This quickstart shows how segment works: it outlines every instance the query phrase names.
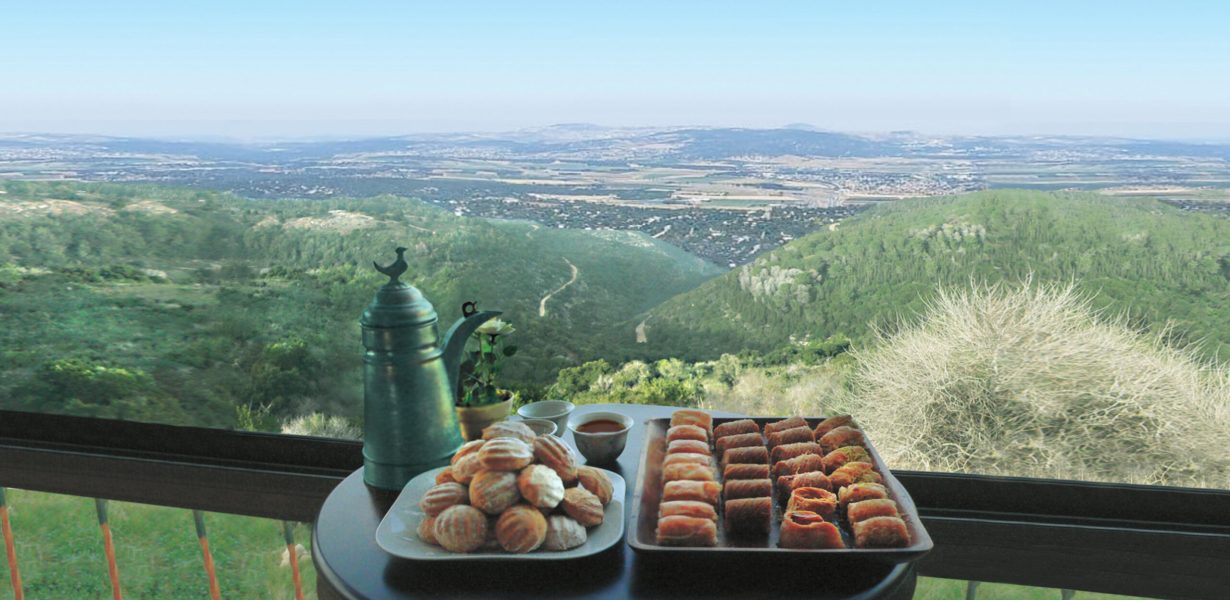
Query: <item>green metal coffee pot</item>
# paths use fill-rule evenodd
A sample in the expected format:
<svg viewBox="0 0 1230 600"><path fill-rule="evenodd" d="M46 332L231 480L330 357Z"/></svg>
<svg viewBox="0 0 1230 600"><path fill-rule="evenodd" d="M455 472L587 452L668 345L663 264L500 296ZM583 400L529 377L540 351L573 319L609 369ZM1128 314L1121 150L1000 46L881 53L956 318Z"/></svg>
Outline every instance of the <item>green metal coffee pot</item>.
<svg viewBox="0 0 1230 600"><path fill-rule="evenodd" d="M437 313L417 288L398 280L407 268L403 248L398 247L396 262L384 267L376 264L376 269L391 278L378 291L360 319L363 343L366 349L364 361L364 480L369 486L389 490L400 490L414 476L432 468L446 464L462 443L454 407L458 383L460 361L466 341L477 327L501 313L495 310L470 314L453 324L442 340L439 336Z"/></svg>

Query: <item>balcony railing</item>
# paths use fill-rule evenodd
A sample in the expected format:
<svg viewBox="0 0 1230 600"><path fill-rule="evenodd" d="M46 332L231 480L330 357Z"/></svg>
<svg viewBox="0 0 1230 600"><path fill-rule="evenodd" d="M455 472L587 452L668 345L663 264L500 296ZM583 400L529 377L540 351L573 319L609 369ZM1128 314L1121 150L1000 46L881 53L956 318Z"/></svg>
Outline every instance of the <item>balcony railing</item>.
<svg viewBox="0 0 1230 600"><path fill-rule="evenodd" d="M924 576L1145 596L1185 598L1220 598L1229 595L1226 573L1230 572L1230 491L1086 483L1066 481L895 471L912 494L936 547L917 567ZM310 523L333 486L363 464L359 442L4 411L0 411L0 486Z"/></svg>

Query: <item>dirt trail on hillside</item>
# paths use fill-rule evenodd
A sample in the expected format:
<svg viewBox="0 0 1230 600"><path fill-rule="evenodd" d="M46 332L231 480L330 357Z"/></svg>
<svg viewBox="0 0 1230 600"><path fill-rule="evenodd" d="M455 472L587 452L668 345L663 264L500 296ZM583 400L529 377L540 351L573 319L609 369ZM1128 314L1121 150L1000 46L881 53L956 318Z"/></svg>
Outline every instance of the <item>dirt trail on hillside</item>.
<svg viewBox="0 0 1230 600"><path fill-rule="evenodd" d="M566 258L562 259L567 263L571 271L571 276L568 281L558 288L547 294L540 300L539 311L539 317L546 317L546 303L552 296L562 291L571 285L577 280L579 273L578 268Z"/></svg>
<svg viewBox="0 0 1230 600"><path fill-rule="evenodd" d="M645 328L646 324L645 319L637 325L635 329L636 339L636 343L647 343L647 336Z"/></svg>

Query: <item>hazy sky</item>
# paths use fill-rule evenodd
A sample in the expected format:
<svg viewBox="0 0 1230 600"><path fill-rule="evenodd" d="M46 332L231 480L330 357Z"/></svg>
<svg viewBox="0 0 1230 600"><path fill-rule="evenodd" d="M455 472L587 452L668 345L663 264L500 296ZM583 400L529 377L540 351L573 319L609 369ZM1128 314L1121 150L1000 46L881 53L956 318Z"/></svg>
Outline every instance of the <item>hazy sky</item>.
<svg viewBox="0 0 1230 600"><path fill-rule="evenodd" d="M941 133L1071 133L1183 138L1230 138L1230 2L1127 1L931 2L600 2L267 2L248 1L64 2L6 2L0 9L0 131L85 132L140 135L300 136L397 134L418 131L502 130L564 122L589 122L607 125L718 125L772 127L798 121L844 131L916 130Z"/></svg>

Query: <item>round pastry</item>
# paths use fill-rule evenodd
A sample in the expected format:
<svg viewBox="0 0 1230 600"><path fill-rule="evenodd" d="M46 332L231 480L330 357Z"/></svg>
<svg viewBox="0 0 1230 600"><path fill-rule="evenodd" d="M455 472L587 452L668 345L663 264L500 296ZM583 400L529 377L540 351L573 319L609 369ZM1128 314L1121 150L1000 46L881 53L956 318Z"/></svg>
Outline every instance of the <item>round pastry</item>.
<svg viewBox="0 0 1230 600"><path fill-rule="evenodd" d="M449 507L459 504L466 504L468 499L468 493L465 486L454 482L437 484L425 492L419 503L419 507L428 517L435 517Z"/></svg>
<svg viewBox="0 0 1230 600"><path fill-rule="evenodd" d="M496 525L496 536L501 547L508 552L517 553L526 553L537 549L545 540L548 528L546 518L534 507L522 504L511 507L501 514Z"/></svg>
<svg viewBox="0 0 1230 600"><path fill-rule="evenodd" d="M478 452L486 440L479 440L474 440L463 444L453 456L450 461L450 465L454 465L467 455Z"/></svg>
<svg viewBox="0 0 1230 600"><path fill-rule="evenodd" d="M478 453L479 459L485 469L497 471L518 471L532 462L534 456L531 446L526 442L513 438L496 438L485 443Z"/></svg>
<svg viewBox="0 0 1230 600"><path fill-rule="evenodd" d="M478 550L485 552L498 552L502 550L496 535L496 525L499 517L489 517L487 533L484 541Z"/></svg>
<svg viewBox="0 0 1230 600"><path fill-rule="evenodd" d="M483 469L478 453L474 452L464 457L451 467L451 475L456 482L462 484L469 484L477 473Z"/></svg>
<svg viewBox="0 0 1230 600"><path fill-rule="evenodd" d="M607 505L611 501L613 493L613 485L608 477L601 471L593 467L586 466L582 466L577 468L579 484L592 493L597 496L603 506Z"/></svg>
<svg viewBox="0 0 1230 600"><path fill-rule="evenodd" d="M550 468L544 465L533 464L522 470L517 478L517 485L521 495L531 504L538 508L551 509L556 508L564 496L564 485L558 474Z"/></svg>
<svg viewBox="0 0 1230 600"><path fill-rule="evenodd" d="M552 435L540 435L533 442L534 457L543 464L553 469L560 477L564 483L571 483L577 479L577 461L570 447L559 438Z"/></svg>
<svg viewBox="0 0 1230 600"><path fill-rule="evenodd" d="M452 470L451 466L449 467L445 467L441 472L436 475L435 479L435 483L439 484L457 481L452 477Z"/></svg>
<svg viewBox="0 0 1230 600"><path fill-rule="evenodd" d="M528 444L532 443L536 437L535 432L522 422L518 421L500 421L489 426L483 430L483 439L488 441L499 438L511 438L518 439Z"/></svg>
<svg viewBox="0 0 1230 600"><path fill-rule="evenodd" d="M567 488L561 505L566 514L576 520L585 527L599 526L603 521L604 514L601 502L593 493L582 487Z"/></svg>
<svg viewBox="0 0 1230 600"><path fill-rule="evenodd" d="M587 540L587 532L585 527L572 518L562 515L553 515L547 518L547 531L545 540L542 546L545 550L562 551L583 545Z"/></svg>
<svg viewBox="0 0 1230 600"><path fill-rule="evenodd" d="M435 519L434 528L434 537L440 545L449 551L463 553L470 552L480 547L486 538L488 529L488 520L486 515L481 511L471 506L465 505L455 505L445 510Z"/></svg>
<svg viewBox="0 0 1230 600"><path fill-rule="evenodd" d="M439 544L435 537L434 528L436 517L427 517L420 522L417 528L417 536L424 542L433 545L439 545Z"/></svg>
<svg viewBox="0 0 1230 600"><path fill-rule="evenodd" d="M517 484L517 475L511 472L482 470L474 477L469 487L469 494L470 504L488 514L497 515L518 502L520 495Z"/></svg>

